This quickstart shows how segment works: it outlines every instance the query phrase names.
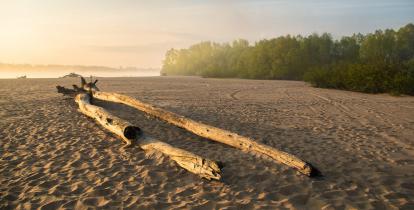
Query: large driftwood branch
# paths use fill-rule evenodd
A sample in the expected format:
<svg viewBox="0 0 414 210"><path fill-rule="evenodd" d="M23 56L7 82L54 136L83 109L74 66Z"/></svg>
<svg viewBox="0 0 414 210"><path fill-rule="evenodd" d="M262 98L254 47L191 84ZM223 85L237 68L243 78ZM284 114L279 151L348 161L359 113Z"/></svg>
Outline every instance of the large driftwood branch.
<svg viewBox="0 0 414 210"><path fill-rule="evenodd" d="M168 144L147 136L143 135L141 129L117 117L112 115L102 108L91 104L89 95L81 93L76 96L75 101L78 103L80 111L86 115L96 120L97 122L110 131L123 139L127 146L136 143L144 150L151 151L156 151L168 156L183 168L191 172L209 180L211 179L220 180L221 176L221 170L218 164L212 160L206 159L187 151L173 147Z"/></svg>
<svg viewBox="0 0 414 210"><path fill-rule="evenodd" d="M225 130L195 121L160 108L142 102L129 96L113 93L94 91L92 96L98 99L120 103L133 107L139 110L159 118L179 127L183 128L197 135L241 149L243 151L251 151L263 154L271 158L276 161L280 162L296 169L301 173L310 176L315 176L320 174L320 172L310 164L291 154L281 151L277 149L257 142L250 138L242 136L230 131Z"/></svg>
<svg viewBox="0 0 414 210"><path fill-rule="evenodd" d="M153 106L124 95L113 93L100 92L96 85L97 80L87 83L83 76L81 79L81 89L74 84L74 91L57 86L58 92L70 95L76 94L80 92L86 92L99 99L121 103L137 108L137 109L164 120L172 124L185 129L197 135L238 148L244 151L252 151L263 154L277 161L285 164L296 169L300 172L308 176L320 175L319 171L309 163L302 160L293 155L259 143L250 138L244 137L232 132L208 125L195 121L165 110Z"/></svg>

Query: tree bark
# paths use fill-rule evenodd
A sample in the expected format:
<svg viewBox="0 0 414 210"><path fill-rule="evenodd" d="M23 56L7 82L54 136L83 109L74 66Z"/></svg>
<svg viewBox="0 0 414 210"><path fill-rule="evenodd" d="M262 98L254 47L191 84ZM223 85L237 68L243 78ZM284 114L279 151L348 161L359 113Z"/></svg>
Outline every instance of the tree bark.
<svg viewBox="0 0 414 210"><path fill-rule="evenodd" d="M137 143L142 149L147 151L154 150L168 156L178 164L178 165L191 172L209 180L211 179L220 180L221 176L221 170L218 164L212 160L206 159L187 151L177 148L148 136L144 135L139 127L133 125L109 113L104 109L100 107L92 105L90 102L91 96L82 93L77 95L75 99L79 106L80 111L86 115L94 119L105 128L122 138L126 145L127 146Z"/></svg>
<svg viewBox="0 0 414 210"><path fill-rule="evenodd" d="M306 162L291 154L281 151L277 149L257 142L250 138L242 136L230 131L225 130L195 121L179 115L145 103L128 96L115 93L111 93L98 91L94 91L92 96L98 99L120 103L133 107L139 110L159 118L179 127L183 128L197 135L222 143L229 145L244 151L251 151L263 154L278 162L280 162L294 168L299 171L299 172L308 176L313 176L320 175L319 171L309 163Z"/></svg>

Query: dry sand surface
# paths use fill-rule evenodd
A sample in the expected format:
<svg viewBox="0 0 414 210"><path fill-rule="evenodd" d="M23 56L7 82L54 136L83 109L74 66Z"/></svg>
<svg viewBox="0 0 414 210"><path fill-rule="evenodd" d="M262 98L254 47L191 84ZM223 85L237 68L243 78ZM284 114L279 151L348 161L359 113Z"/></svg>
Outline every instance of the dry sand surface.
<svg viewBox="0 0 414 210"><path fill-rule="evenodd" d="M312 88L302 82L223 79L206 79L191 77L152 77L146 78L103 78L97 83L101 90L126 94L194 119L253 138L263 143L291 153L313 164L322 171L325 177L314 179L308 178L283 165L264 159L254 154L247 154L225 145L207 140L153 118L126 106L107 102L97 102L109 111L139 126L148 134L176 146L208 158L225 162L222 182L204 180L178 167L164 156L148 155L138 148L121 149L122 142L90 119L78 112L75 102L56 93L55 85L60 84L69 87L73 84L79 84L78 79L46 79L0 80L0 209L28 209L32 208L53 209L61 208L80 209L91 207L103 208L160 209L371 209L414 209L414 97L396 97L384 94L376 95L334 90Z"/></svg>

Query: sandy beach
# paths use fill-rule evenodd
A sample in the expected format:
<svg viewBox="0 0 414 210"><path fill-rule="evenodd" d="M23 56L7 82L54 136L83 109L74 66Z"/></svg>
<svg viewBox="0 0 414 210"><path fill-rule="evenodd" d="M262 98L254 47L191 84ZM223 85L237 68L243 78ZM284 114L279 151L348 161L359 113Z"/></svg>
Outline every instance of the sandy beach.
<svg viewBox="0 0 414 210"><path fill-rule="evenodd" d="M124 105L106 102L96 102L112 113L141 127L144 132L167 143L213 160L221 160L224 164L221 182L203 180L181 168L167 158L156 154L147 154L137 147L123 150L121 140L79 112L73 99L61 95L56 92L55 85L69 86L80 83L77 78L53 79L0 79L0 209L85 209L89 208L128 209L414 209L414 97L404 96L397 97L384 94L368 94L345 91L313 88L304 82L226 79L208 79L193 77L142 77L138 78L100 78L97 86L104 91L122 93L193 119L247 136L265 144L293 154L313 164L324 174L323 178L307 178L288 167L263 158L256 154L248 154L228 146L202 138Z"/></svg>

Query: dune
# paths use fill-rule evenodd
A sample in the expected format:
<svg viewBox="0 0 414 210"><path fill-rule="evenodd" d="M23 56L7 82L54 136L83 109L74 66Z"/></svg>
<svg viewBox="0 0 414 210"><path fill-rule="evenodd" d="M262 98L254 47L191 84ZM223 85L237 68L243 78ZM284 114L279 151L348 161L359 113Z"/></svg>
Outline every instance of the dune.
<svg viewBox="0 0 414 210"><path fill-rule="evenodd" d="M174 146L204 157L224 162L221 182L204 180L179 167L166 157L156 154L148 154L137 147L122 149L123 145L119 139L76 110L78 106L72 98L66 98L56 93L55 85L69 86L80 83L77 78L43 79L0 79L0 209L82 209L93 208L170 209L414 209L414 97L404 96L398 97L382 94L377 95L335 90L313 88L303 82L226 79L208 79L193 77L143 77L139 78L100 78L99 89L125 94L204 123L235 132L295 155L315 165L325 175L317 179L296 174L295 170L254 154L244 153L231 147L204 139L125 105L100 101L96 102L113 114L138 126L147 133Z"/></svg>

